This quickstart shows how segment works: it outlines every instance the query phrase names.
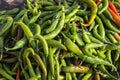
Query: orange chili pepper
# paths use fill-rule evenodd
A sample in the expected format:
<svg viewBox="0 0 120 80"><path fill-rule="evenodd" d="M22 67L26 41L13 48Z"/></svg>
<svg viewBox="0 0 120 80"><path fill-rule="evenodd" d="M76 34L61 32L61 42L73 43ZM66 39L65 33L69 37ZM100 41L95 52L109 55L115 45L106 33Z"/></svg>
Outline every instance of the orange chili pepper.
<svg viewBox="0 0 120 80"><path fill-rule="evenodd" d="M112 16L117 26L120 28L120 16L115 13L112 9L108 8L108 9Z"/></svg>
<svg viewBox="0 0 120 80"><path fill-rule="evenodd" d="M112 2L109 2L109 7L116 15L120 15L119 14L116 8Z"/></svg>

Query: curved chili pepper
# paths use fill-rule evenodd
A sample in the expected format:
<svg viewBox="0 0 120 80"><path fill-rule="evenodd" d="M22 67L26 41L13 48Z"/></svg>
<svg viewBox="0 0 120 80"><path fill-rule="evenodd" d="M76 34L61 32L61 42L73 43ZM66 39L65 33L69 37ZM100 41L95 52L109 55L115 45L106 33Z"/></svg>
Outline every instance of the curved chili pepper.
<svg viewBox="0 0 120 80"><path fill-rule="evenodd" d="M102 0L103 4L102 8L98 11L99 16L101 14L108 8L109 2L108 0Z"/></svg>
<svg viewBox="0 0 120 80"><path fill-rule="evenodd" d="M14 50L22 48L27 42L27 41L26 37L23 37L23 38L19 40L15 43L14 47L10 48L5 47L7 48L5 48L7 52L9 50Z"/></svg>
<svg viewBox="0 0 120 80"><path fill-rule="evenodd" d="M57 13L55 17L54 19L53 17L53 21L49 28L46 29L46 33L50 33L50 32L54 31L55 27L56 28L59 21L61 15L61 11Z"/></svg>
<svg viewBox="0 0 120 80"><path fill-rule="evenodd" d="M25 34L28 39L32 37L33 37L33 35L29 27L24 23L22 22L24 21L19 20L21 21L16 22L19 26L20 24L20 26L23 30Z"/></svg>
<svg viewBox="0 0 120 80"><path fill-rule="evenodd" d="M47 57L49 53L48 50L48 46L47 42L44 38L44 37L40 35L36 35L32 38L37 39L42 42L43 47L44 51L44 52L46 56Z"/></svg>
<svg viewBox="0 0 120 80"><path fill-rule="evenodd" d="M44 38L47 39L51 39L55 37L59 34L63 27L65 18L65 13L64 6L62 6L62 13L60 21L58 24L57 28L53 31L50 33L46 35L44 35Z"/></svg>
<svg viewBox="0 0 120 80"><path fill-rule="evenodd" d="M97 7L96 3L92 0L79 0L80 2L84 2L88 4L88 6L89 4L92 9L91 10L91 15L89 20L88 23L84 24L86 23L81 24L86 27L89 26L90 26L90 23L91 25L94 20L96 16L97 12Z"/></svg>
<svg viewBox="0 0 120 80"><path fill-rule="evenodd" d="M31 48L27 48L24 52L23 58L25 59L28 66L28 69L31 77L34 77L35 76L35 72L34 71L31 63L29 58L28 57L30 53L33 55L35 54L34 50Z"/></svg>
<svg viewBox="0 0 120 80"><path fill-rule="evenodd" d="M13 22L13 18L11 16L7 16L9 17L6 17L7 22L0 32L0 36L5 36L3 35L9 31L11 26Z"/></svg>
<svg viewBox="0 0 120 80"><path fill-rule="evenodd" d="M38 63L42 69L45 77L46 75L47 77L47 70L44 63L43 62L40 57L36 52L34 56L35 59Z"/></svg>

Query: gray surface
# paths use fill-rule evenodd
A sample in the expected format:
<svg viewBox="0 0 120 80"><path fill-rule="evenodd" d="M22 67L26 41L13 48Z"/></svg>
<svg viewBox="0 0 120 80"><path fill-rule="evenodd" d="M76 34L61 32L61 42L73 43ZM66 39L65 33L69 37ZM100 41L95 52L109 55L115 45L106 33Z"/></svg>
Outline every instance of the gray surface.
<svg viewBox="0 0 120 80"><path fill-rule="evenodd" d="M11 8L17 7L21 8L24 4L25 0L0 0L0 10L13 9Z"/></svg>

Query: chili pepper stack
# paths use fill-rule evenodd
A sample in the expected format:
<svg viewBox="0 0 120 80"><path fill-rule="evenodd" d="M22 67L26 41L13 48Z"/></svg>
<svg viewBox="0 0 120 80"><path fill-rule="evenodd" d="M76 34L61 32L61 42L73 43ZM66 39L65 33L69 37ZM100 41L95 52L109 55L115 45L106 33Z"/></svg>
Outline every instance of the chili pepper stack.
<svg viewBox="0 0 120 80"><path fill-rule="evenodd" d="M0 11L0 80L115 80L119 79L120 75L120 17L120 0L33 0L27 0L25 5L21 8L23 9L15 8L10 10Z"/></svg>

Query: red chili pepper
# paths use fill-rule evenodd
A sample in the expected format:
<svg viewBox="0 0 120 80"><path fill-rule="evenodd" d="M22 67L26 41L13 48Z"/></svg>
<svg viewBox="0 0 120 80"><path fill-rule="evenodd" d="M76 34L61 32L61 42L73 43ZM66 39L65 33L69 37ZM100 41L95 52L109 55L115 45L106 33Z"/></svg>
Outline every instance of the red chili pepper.
<svg viewBox="0 0 120 80"><path fill-rule="evenodd" d="M117 26L120 28L120 16L115 13L112 9L108 8L108 9L112 16Z"/></svg>
<svg viewBox="0 0 120 80"><path fill-rule="evenodd" d="M18 68L16 75L16 80L20 80L20 68Z"/></svg>
<svg viewBox="0 0 120 80"><path fill-rule="evenodd" d="M97 3L98 3L101 1L99 0L94 1Z"/></svg>
<svg viewBox="0 0 120 80"><path fill-rule="evenodd" d="M112 2L109 2L109 7L116 15L120 15L119 14L115 6Z"/></svg>

